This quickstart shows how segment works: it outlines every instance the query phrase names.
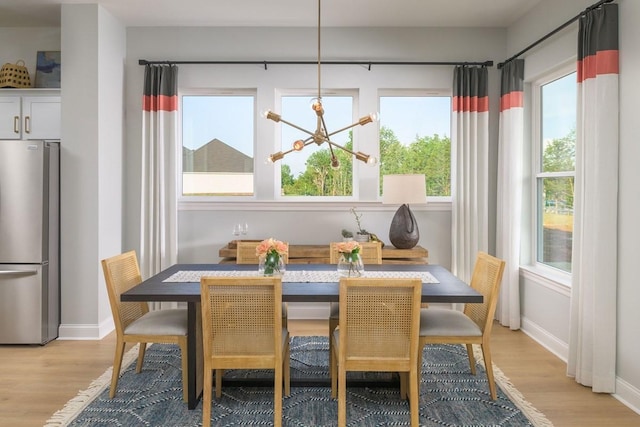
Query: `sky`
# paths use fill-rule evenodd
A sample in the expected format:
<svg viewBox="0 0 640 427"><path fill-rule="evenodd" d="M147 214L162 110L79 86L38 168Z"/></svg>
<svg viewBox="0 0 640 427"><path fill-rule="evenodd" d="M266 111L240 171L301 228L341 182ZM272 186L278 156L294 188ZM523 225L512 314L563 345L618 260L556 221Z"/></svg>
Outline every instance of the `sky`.
<svg viewBox="0 0 640 427"><path fill-rule="evenodd" d="M561 138L569 134L570 131L576 128L577 92L576 74L573 73L545 85L543 89L542 104L543 112L542 121L543 125L542 134L543 141Z"/></svg>

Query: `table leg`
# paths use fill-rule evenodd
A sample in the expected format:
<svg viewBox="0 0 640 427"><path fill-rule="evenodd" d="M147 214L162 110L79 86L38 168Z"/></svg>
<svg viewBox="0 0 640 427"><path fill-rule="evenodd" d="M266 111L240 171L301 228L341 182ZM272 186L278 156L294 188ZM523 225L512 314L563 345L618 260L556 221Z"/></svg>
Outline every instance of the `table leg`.
<svg viewBox="0 0 640 427"><path fill-rule="evenodd" d="M188 408L191 410L196 408L202 394L203 386L203 370L202 339L200 302L188 302L188 336L187 340L188 352L188 377L189 381L188 388Z"/></svg>

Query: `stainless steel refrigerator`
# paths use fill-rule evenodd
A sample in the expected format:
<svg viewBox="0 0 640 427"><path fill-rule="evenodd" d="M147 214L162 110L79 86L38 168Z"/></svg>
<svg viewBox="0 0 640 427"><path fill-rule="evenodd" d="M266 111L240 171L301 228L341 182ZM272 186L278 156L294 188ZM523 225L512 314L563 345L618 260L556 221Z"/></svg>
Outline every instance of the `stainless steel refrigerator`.
<svg viewBox="0 0 640 427"><path fill-rule="evenodd" d="M57 337L60 319L59 204L59 173L60 155L59 142L26 140L0 140L0 344L44 344Z"/></svg>

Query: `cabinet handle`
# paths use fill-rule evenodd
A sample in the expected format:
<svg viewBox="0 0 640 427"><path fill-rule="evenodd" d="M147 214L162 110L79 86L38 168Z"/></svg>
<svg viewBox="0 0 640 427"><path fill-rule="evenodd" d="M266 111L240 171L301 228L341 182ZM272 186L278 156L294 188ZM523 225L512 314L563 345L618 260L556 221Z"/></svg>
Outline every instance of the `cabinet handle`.
<svg viewBox="0 0 640 427"><path fill-rule="evenodd" d="M30 132L30 116L26 116L25 119L25 131L28 135Z"/></svg>
<svg viewBox="0 0 640 427"><path fill-rule="evenodd" d="M14 133L19 133L19 116L14 116Z"/></svg>

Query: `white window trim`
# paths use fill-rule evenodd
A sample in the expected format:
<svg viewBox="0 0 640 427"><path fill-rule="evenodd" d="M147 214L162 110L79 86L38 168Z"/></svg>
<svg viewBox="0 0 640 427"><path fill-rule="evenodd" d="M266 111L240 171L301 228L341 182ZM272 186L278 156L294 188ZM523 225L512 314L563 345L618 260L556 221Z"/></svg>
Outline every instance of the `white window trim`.
<svg viewBox="0 0 640 427"><path fill-rule="evenodd" d="M571 174L563 172L540 172L542 159L540 154L542 149L541 122L541 106L541 86L554 81L576 71L575 61L567 63L551 72L544 75L531 82L531 115L532 119L531 134L532 141L531 148L532 167L531 182L531 201L530 258L526 264L521 267L521 271L534 277L543 278L547 280L551 287L570 288L572 274L537 261L538 247L538 180L542 178L575 176L575 173Z"/></svg>

